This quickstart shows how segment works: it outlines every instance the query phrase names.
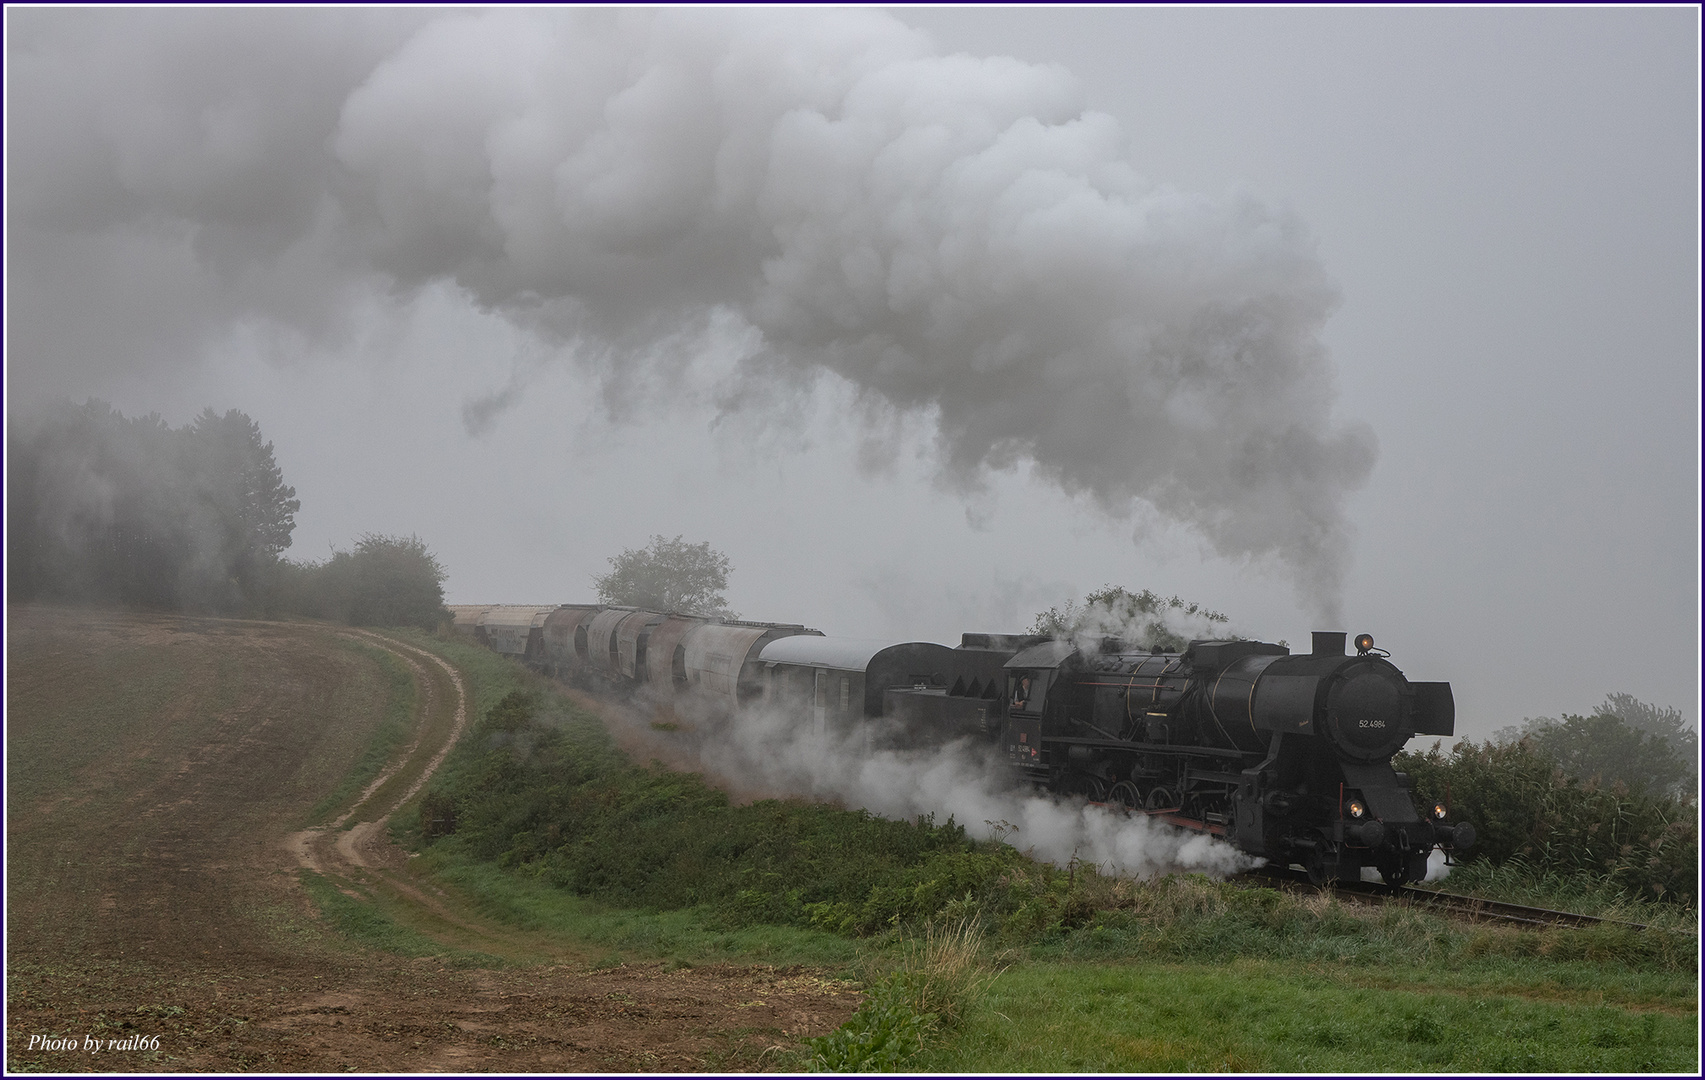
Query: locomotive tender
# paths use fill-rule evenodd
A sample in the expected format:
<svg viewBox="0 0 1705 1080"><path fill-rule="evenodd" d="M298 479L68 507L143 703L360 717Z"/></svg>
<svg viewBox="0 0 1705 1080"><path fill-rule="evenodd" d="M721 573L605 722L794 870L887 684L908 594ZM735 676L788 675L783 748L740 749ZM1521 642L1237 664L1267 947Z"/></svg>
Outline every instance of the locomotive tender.
<svg viewBox="0 0 1705 1080"><path fill-rule="evenodd" d="M608 688L642 687L677 706L728 712L757 705L786 710L816 731L864 732L869 745L930 745L968 737L992 743L1019 776L1049 790L1127 808L1178 826L1223 837L1245 852L1281 865L1301 864L1315 882L1358 878L1371 866L1391 885L1422 879L1435 847L1449 855L1473 845L1473 825L1451 821L1443 803L1416 810L1408 777L1392 769L1391 758L1412 736L1454 734L1454 702L1448 682L1412 682L1363 634L1348 655L1344 632L1315 632L1310 653L1293 655L1285 646L1245 640L1196 640L1181 652L1139 650L1115 639L1063 640L1033 636L966 634L956 649L934 643L831 638L798 624L755 623L598 605L452 606L457 630L552 675Z"/></svg>

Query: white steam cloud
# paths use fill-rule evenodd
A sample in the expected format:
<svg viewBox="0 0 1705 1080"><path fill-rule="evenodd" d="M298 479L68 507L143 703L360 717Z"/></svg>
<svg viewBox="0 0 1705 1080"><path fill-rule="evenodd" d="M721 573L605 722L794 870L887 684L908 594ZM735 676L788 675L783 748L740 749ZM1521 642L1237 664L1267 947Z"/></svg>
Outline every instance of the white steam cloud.
<svg viewBox="0 0 1705 1080"><path fill-rule="evenodd" d="M632 754L658 756L672 765L705 772L739 797L799 797L865 809L889 819L908 820L932 814L939 825L951 817L976 838L996 837L1040 859L1065 867L1073 858L1114 877L1147 878L1174 872L1198 872L1226 876L1256 865L1256 861L1222 840L1073 798L1058 798L1013 784L1010 774L989 747L964 740L934 749L902 750L871 749L862 730L848 734L816 733L796 715L780 709L753 708L727 719L697 719L691 737L663 738L623 710L606 708L600 713L613 724Z"/></svg>
<svg viewBox="0 0 1705 1080"><path fill-rule="evenodd" d="M195 359L257 326L296 340L337 340L373 310L446 286L598 374L612 405L667 390L700 353L737 344L740 359L716 386L724 411L765 407L830 375L850 385L874 423L912 415L932 423L942 484L969 495L994 471L1031 461L1039 475L1119 516L1151 510L1195 529L1227 558L1279 558L1320 617L1333 623L1348 545L1342 501L1370 472L1375 441L1366 426L1333 424L1333 372L1318 337L1336 299L1301 223L1252 197L1207 197L1149 183L1138 174L1116 121L1088 110L1067 72L1008 59L937 55L926 36L868 10L494 10L475 13L244 10L216 12L116 10L10 12L12 363L27 392L73 392L101 369ZM470 432L488 429L527 389L524 373L465 410Z"/></svg>

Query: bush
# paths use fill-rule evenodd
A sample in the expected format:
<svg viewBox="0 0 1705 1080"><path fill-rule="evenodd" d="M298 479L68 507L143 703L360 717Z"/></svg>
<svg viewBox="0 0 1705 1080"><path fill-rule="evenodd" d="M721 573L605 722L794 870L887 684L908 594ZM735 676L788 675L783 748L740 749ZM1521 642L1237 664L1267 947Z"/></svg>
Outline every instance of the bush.
<svg viewBox="0 0 1705 1080"><path fill-rule="evenodd" d="M698 776L633 765L617 752L600 726L572 710L553 713L535 696L516 693L495 704L448 764L433 792L452 803L452 813L435 804L433 819L453 821L455 839L473 856L523 870L577 894L619 905L665 910L704 905L712 919L730 927L763 924L815 926L850 935L866 935L933 918L945 909L997 891L1000 879L1025 860L1008 846L970 840L957 823L905 822L798 801L767 800L737 807Z"/></svg>
<svg viewBox="0 0 1705 1080"><path fill-rule="evenodd" d="M1642 896L1693 905L1698 900L1698 830L1693 806L1678 799L1630 790L1623 785L1571 778L1526 740L1506 745L1461 743L1444 755L1437 744L1426 754L1403 752L1392 764L1413 776L1419 801L1444 800L1454 816L1472 822L1478 834L1475 847L1465 854L1465 861L1502 865L1519 856L1538 873L1599 875Z"/></svg>
<svg viewBox="0 0 1705 1080"><path fill-rule="evenodd" d="M92 399L80 407L60 402L9 426L7 448L7 531L9 599L94 601L136 607L241 614L271 612L279 554L289 546L299 503L274 459L273 448L252 419L235 409L222 415L206 408L192 423L173 430L157 415L127 418L106 404Z"/></svg>
<svg viewBox="0 0 1705 1080"><path fill-rule="evenodd" d="M366 534L357 541L353 552L335 552L325 563L287 563L287 583L282 589L286 610L361 626L413 626L429 631L453 618L442 602L446 572L419 536L400 537Z"/></svg>
<svg viewBox="0 0 1705 1080"><path fill-rule="evenodd" d="M874 983L857 1011L842 1027L826 1036L805 1040L812 1051L811 1072L896 1071L918 1052L934 1032L960 1027L1000 972L984 969L978 961L984 939L974 919L961 918L950 926L930 925L922 938L911 941L896 968Z"/></svg>
<svg viewBox="0 0 1705 1080"><path fill-rule="evenodd" d="M1651 707L1626 694L1614 694L1591 716L1565 715L1560 719L1538 718L1494 734L1495 741L1506 745L1526 741L1538 755L1550 760L1566 775L1580 779L1597 779L1606 784L1620 783L1639 791L1681 797L1697 792L1698 745L1696 733L1686 726L1678 710Z"/></svg>
<svg viewBox="0 0 1705 1080"><path fill-rule="evenodd" d="M923 1048L924 1042L934 1027L934 1018L917 1010L911 1003L909 992L899 979L890 977L872 987L856 1012L844 1025L825 1036L805 1040L812 1053L809 1069L813 1072L896 1072Z"/></svg>

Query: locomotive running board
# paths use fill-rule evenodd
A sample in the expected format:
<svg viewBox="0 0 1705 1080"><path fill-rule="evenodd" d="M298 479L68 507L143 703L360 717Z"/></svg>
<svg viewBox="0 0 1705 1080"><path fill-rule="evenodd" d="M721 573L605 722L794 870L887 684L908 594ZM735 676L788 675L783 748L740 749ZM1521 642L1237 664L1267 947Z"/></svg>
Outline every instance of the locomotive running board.
<svg viewBox="0 0 1705 1080"><path fill-rule="evenodd" d="M1155 811L1144 811L1148 816L1157 818L1163 822L1193 831L1202 832L1217 836L1224 836L1227 830L1225 825L1204 822L1184 817L1173 811L1159 810Z"/></svg>
<svg viewBox="0 0 1705 1080"><path fill-rule="evenodd" d="M1166 823L1193 831L1206 833L1217 836L1225 836L1228 829L1225 825L1210 823L1180 816L1181 807L1166 808L1147 810L1126 807L1119 803L1092 802L1089 804L1110 808L1124 809L1133 814L1139 813Z"/></svg>

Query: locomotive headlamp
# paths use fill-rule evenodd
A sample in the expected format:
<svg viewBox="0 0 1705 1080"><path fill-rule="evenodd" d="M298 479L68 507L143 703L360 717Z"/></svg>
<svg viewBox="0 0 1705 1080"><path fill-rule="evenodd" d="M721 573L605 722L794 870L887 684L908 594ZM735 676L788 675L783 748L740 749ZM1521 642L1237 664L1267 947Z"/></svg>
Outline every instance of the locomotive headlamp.
<svg viewBox="0 0 1705 1080"><path fill-rule="evenodd" d="M1351 818L1359 820L1366 816L1366 806L1359 800L1352 799L1347 805L1347 812Z"/></svg>
<svg viewBox="0 0 1705 1080"><path fill-rule="evenodd" d="M1373 648L1374 644L1374 640L1370 634L1360 634L1355 639L1355 646L1359 653L1365 654Z"/></svg>
<svg viewBox="0 0 1705 1080"><path fill-rule="evenodd" d="M1446 820L1447 815L1447 811L1445 806L1442 802L1438 802L1433 805L1431 812L1434 819L1440 821Z"/></svg>

